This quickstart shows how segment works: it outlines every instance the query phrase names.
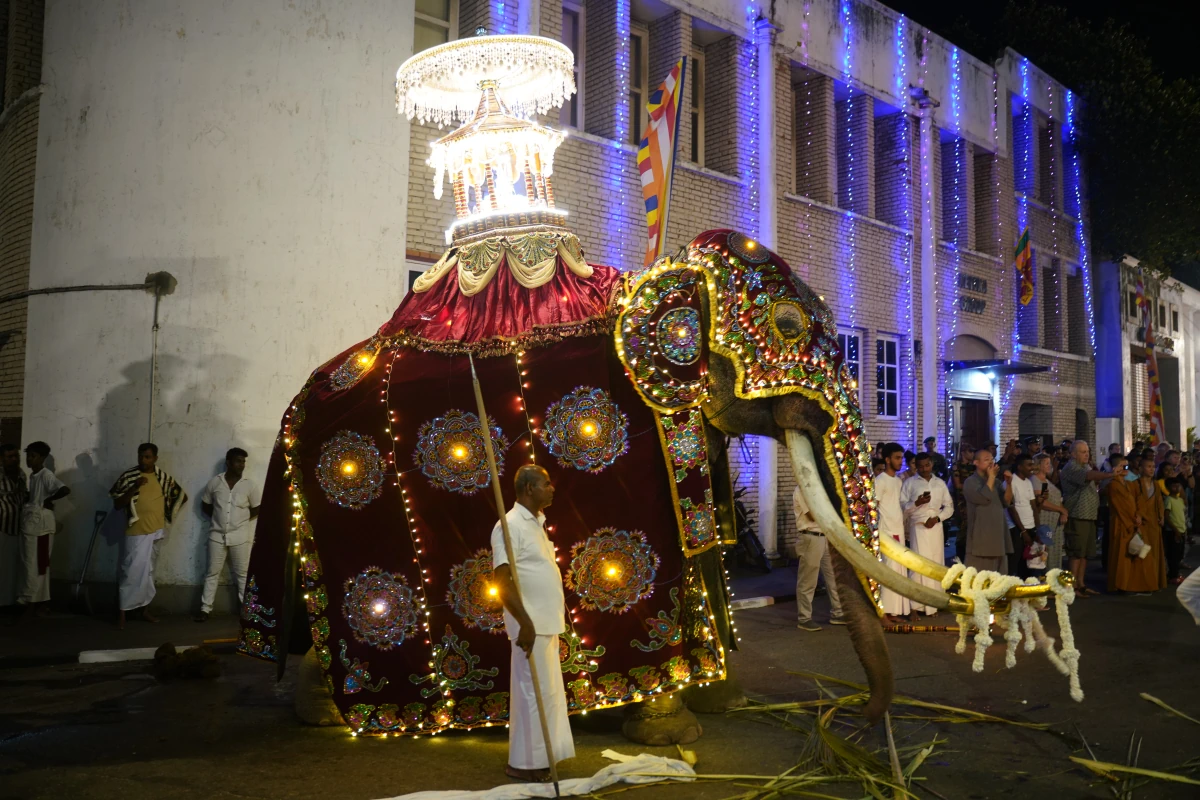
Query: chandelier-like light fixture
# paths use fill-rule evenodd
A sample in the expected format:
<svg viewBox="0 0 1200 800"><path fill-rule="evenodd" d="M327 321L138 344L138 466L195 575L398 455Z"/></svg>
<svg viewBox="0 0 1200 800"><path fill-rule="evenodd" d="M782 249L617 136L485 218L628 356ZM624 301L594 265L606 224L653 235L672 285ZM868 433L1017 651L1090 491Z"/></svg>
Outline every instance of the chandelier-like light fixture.
<svg viewBox="0 0 1200 800"><path fill-rule="evenodd" d="M555 209L552 183L554 153L565 137L563 132L538 124L528 118L561 105L575 90L572 51L563 44L543 37L515 35L491 36L479 35L431 48L408 59L396 73L397 109L408 117L444 125L454 120L467 121L461 127L432 143L428 163L435 171L434 196L440 200L447 172L452 184L457 218L446 235L448 245L508 231L561 227L567 212Z"/></svg>

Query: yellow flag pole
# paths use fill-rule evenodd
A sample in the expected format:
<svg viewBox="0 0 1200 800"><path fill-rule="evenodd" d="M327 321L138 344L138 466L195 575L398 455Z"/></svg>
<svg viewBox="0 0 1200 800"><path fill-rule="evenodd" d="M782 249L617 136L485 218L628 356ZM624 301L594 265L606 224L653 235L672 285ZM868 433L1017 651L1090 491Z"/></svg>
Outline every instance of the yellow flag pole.
<svg viewBox="0 0 1200 800"><path fill-rule="evenodd" d="M520 584L507 520L491 434L483 398L472 355L469 355L472 380L480 424L480 430L483 442L500 523L513 586L519 599L521 596ZM556 797L560 796L559 781L554 753L544 707L536 660L527 656L533 685L539 721L549 762L549 767Z"/></svg>

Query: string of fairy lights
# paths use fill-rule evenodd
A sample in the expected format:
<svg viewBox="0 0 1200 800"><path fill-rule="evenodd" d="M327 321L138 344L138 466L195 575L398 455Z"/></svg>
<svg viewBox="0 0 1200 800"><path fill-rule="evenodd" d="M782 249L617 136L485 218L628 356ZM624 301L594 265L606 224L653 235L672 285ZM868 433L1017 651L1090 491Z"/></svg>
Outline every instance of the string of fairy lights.
<svg viewBox="0 0 1200 800"><path fill-rule="evenodd" d="M959 308L957 282L962 270L962 249L969 246L969 236L964 215L966 211L963 198L965 173L964 158L968 145L963 132L961 86L962 82L961 65L961 54L958 47L951 45L950 70L950 114L954 138L950 143L954 158L952 175L953 211L952 236L946 237L951 252L952 262L951 268L944 277L944 288L942 295L948 306L949 324L940 337L938 363L944 363L947 344L957 335ZM953 414L947 408L947 439L953 442L955 435ZM945 396L945 383L948 377L944 370L938 369L938 397Z"/></svg>
<svg viewBox="0 0 1200 800"><path fill-rule="evenodd" d="M846 185L845 212L843 216L845 272L843 276L844 300L849 327L857 328L856 294L857 290L857 222L854 217L855 160L854 115L856 105L854 101L852 53L853 46L852 7L851 0L842 0L841 7L842 39L842 73L849 94L845 101L846 171Z"/></svg>
<svg viewBox="0 0 1200 800"><path fill-rule="evenodd" d="M1082 181L1076 113L1075 96L1070 90L1065 90L1066 111L1065 118L1065 141L1070 143L1071 170L1075 223L1074 229L1078 256L1083 285L1084 304L1090 348L1088 355L1094 355L1096 347L1096 337L1093 310L1091 275L1087 239L1084 226L1084 211L1082 193Z"/></svg>
<svg viewBox="0 0 1200 800"><path fill-rule="evenodd" d="M897 64L895 93L902 109L897 119L902 131L903 163L903 191L902 202L904 217L904 235L901 246L906 289L905 295L907 320L914 320L915 292L913 273L915 265L915 235L911 200L913 187L912 157L912 124L907 110L910 102L908 68L908 20L904 14L898 16L895 32L895 41ZM903 360L905 372L905 384L912 394L909 402L904 404L906 427L910 443L917 445L916 412L917 395L914 358L907 358Z"/></svg>

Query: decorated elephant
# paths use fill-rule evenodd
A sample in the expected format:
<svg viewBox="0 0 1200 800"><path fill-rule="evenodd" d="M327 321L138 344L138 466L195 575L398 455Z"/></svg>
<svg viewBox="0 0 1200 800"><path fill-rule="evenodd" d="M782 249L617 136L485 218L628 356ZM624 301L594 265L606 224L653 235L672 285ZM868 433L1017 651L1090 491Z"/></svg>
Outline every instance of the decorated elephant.
<svg viewBox="0 0 1200 800"><path fill-rule="evenodd" d="M558 491L547 524L558 551L570 614L560 653L571 713L660 699L654 723L626 726L637 739L694 739L699 726L664 719L681 689L723 681L735 643L719 547L736 539L726 436L767 435L787 444L800 485L831 541L850 634L872 688L866 716L879 718L893 693L891 669L878 618L878 582L936 608L950 608L956 599L883 567L877 555L867 442L852 380L843 366L830 311L774 253L738 232L705 232L678 255L631 274L588 264L573 234L542 230L451 248L377 333L314 371L286 413L269 469L242 617L240 652L276 661L310 646L341 716L355 733L421 733L504 724L507 712L509 646L491 577L490 533L497 518L470 381L472 358L483 390L507 505L511 505L514 470L529 461L547 468Z"/></svg>

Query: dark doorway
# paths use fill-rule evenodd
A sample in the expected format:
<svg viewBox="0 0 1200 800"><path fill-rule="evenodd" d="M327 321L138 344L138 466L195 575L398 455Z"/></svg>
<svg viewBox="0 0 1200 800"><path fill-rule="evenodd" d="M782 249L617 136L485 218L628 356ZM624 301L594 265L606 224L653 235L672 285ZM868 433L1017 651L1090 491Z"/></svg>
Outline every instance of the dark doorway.
<svg viewBox="0 0 1200 800"><path fill-rule="evenodd" d="M1031 436L1040 436L1045 447L1052 444L1054 435L1053 426L1053 409L1051 405L1031 403L1024 403L1019 407L1018 436L1022 439Z"/></svg>
<svg viewBox="0 0 1200 800"><path fill-rule="evenodd" d="M989 444L992 440L991 436L990 401L979 399L962 399L957 402L961 403L960 440L969 443L972 447L977 449Z"/></svg>

